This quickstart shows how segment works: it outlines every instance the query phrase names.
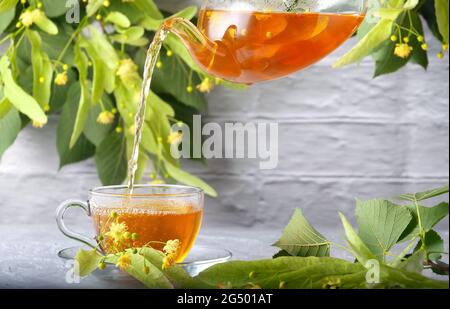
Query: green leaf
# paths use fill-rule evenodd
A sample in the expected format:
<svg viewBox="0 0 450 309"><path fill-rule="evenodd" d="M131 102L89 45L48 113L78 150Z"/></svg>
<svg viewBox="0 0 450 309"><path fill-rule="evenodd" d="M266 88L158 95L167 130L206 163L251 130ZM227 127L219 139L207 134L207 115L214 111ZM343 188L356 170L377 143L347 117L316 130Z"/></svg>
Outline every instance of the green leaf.
<svg viewBox="0 0 450 309"><path fill-rule="evenodd" d="M421 6L419 11L421 15L425 20L426 21L429 28L437 40L441 41L442 43L443 39L442 36L439 31L439 28L437 22L435 9L435 5L434 1L430 1L428 0L423 2Z"/></svg>
<svg viewBox="0 0 450 309"><path fill-rule="evenodd" d="M376 288L388 288L421 289L448 289L449 285L449 281L442 281L430 279L420 274L413 272L409 272L405 270L397 268L392 268L387 266L381 265L381 279L382 283Z"/></svg>
<svg viewBox="0 0 450 309"><path fill-rule="evenodd" d="M129 274L141 282L147 287L153 289L172 289L175 287L173 285L166 276L160 267L156 267L154 263L158 264L162 264L163 254L154 253L159 256L156 261L153 259L149 259L150 251L156 251L150 248L140 248L136 254L129 250L127 252L131 259L131 264L124 270ZM113 255L108 255L106 261L109 263L117 263L118 257ZM144 272L144 267L148 268L148 273Z"/></svg>
<svg viewBox="0 0 450 309"><path fill-rule="evenodd" d="M114 47L108 40L104 34L100 33L94 26L89 26L88 28L91 36L89 42L94 46L97 53L103 60L110 70L114 70L118 67L119 57Z"/></svg>
<svg viewBox="0 0 450 309"><path fill-rule="evenodd" d="M358 263L351 263L347 261L333 258L325 257L320 258L314 257L281 257L276 259L252 261L234 261L216 265L200 273L195 279L200 281L208 285L213 288L224 287L228 287L236 289L248 288L256 285L257 286L264 289L278 289L281 282L285 282L284 287L288 289L320 289L330 287L330 282L336 284L335 288L353 288L360 287L365 285L365 268ZM350 281L348 276L352 277Z"/></svg>
<svg viewBox="0 0 450 309"><path fill-rule="evenodd" d="M190 174L182 170L165 160L164 165L169 175L174 179L181 183L203 189L207 195L214 197L218 196L217 192L209 185L205 182L197 177Z"/></svg>
<svg viewBox="0 0 450 309"><path fill-rule="evenodd" d="M418 3L419 5L419 0L407 0L403 6L403 9L408 10L412 10L417 7Z"/></svg>
<svg viewBox="0 0 450 309"><path fill-rule="evenodd" d="M15 108L11 108L8 113L4 116L0 118L0 159L3 154L14 142L21 129L21 120L19 114ZM0 105L0 109L3 104L5 104L4 100Z"/></svg>
<svg viewBox="0 0 450 309"><path fill-rule="evenodd" d="M196 288L200 287L181 266L175 265L164 270L162 270L162 267L164 255L163 253L154 249L147 247L139 249L139 254L141 255L150 263L163 273L176 288Z"/></svg>
<svg viewBox="0 0 450 309"><path fill-rule="evenodd" d="M14 19L15 15L15 7L13 7L10 9L0 13L0 36L10 24L13 19Z"/></svg>
<svg viewBox="0 0 450 309"><path fill-rule="evenodd" d="M109 22L114 24L120 27L124 28L128 28L131 26L131 22L130 21L126 15L121 13L122 12L113 11L108 14L105 19L105 22Z"/></svg>
<svg viewBox="0 0 450 309"><path fill-rule="evenodd" d="M419 210L423 229L427 232L431 230L443 219L448 216L449 212L449 205L446 201L438 205L433 207L429 207L419 206ZM413 219L401 236L400 241L410 240L411 239L418 236L420 229L418 219L417 209L415 205L408 205L408 207L413 216Z"/></svg>
<svg viewBox="0 0 450 309"><path fill-rule="evenodd" d="M128 253L131 257L131 266L127 267L126 272L143 283L146 287L150 288L167 289L173 289L173 286L164 273L151 263L148 262L145 257L139 254ZM150 268L148 274L144 272L144 267Z"/></svg>
<svg viewBox="0 0 450 309"><path fill-rule="evenodd" d="M353 251L353 253L357 259L362 265L366 265L369 260L377 259L359 236L356 232L343 214L339 213L341 220L345 230L347 240Z"/></svg>
<svg viewBox="0 0 450 309"><path fill-rule="evenodd" d="M18 2L18 0L3 0L1 1L0 2L0 13L2 13L8 11L14 7L15 7Z"/></svg>
<svg viewBox="0 0 450 309"><path fill-rule="evenodd" d="M127 157L126 152L127 150L125 137L123 134L119 134L115 132L111 132L98 147L95 156L96 165L99 177L103 185L115 185L123 183L127 175Z"/></svg>
<svg viewBox="0 0 450 309"><path fill-rule="evenodd" d="M93 105L98 104L101 100L106 89L110 90L114 90L115 76L114 71L108 68L104 62L103 57L99 55L95 46L90 40L82 40L81 45L86 51L93 64L93 79L91 101Z"/></svg>
<svg viewBox="0 0 450 309"><path fill-rule="evenodd" d="M435 189L423 192L416 193L410 194L404 194L397 197L398 199L406 201L418 201L418 202L436 197L442 195L449 193L449 186L447 185L442 187Z"/></svg>
<svg viewBox="0 0 450 309"><path fill-rule="evenodd" d="M357 45L350 51L342 57L335 63L334 63L333 67L337 68L360 61L375 50L379 45L389 38L392 32L393 21L388 19L382 19L377 25L373 27L365 37L359 41Z"/></svg>
<svg viewBox="0 0 450 309"><path fill-rule="evenodd" d="M53 77L53 69L49 57L44 53L42 51L41 37L39 36L38 32L29 30L27 33L27 36L31 44L32 56L33 78L33 96L42 107L50 103L52 81Z"/></svg>
<svg viewBox="0 0 450 309"><path fill-rule="evenodd" d="M66 7L67 3L67 1L55 0L41 0L43 4L43 9L45 13L48 17L53 18L58 17L63 15L68 11L69 7Z"/></svg>
<svg viewBox="0 0 450 309"><path fill-rule="evenodd" d="M425 254L425 259L433 261L437 261L441 259L442 255L445 251L444 245L444 241L438 233L433 230L429 230L425 235L425 244L423 245L422 241L419 242L415 250L416 252L422 250L423 250Z"/></svg>
<svg viewBox="0 0 450 309"><path fill-rule="evenodd" d="M75 118L78 108L80 96L80 87L79 83L74 83L70 88L67 95L67 100L64 105L59 120L57 130L57 148L60 160L60 167L73 163L80 162L93 156L95 152L95 146L90 143L85 137L84 135L81 135L74 146L70 148L69 143L75 122Z"/></svg>
<svg viewBox="0 0 450 309"><path fill-rule="evenodd" d="M106 125L98 123L97 119L99 115L102 111L101 105L96 105L95 107L91 108L88 114L85 126L83 132L87 139L96 146L98 147L109 134L111 132L113 125L111 124ZM104 99L105 102L105 96Z"/></svg>
<svg viewBox="0 0 450 309"><path fill-rule="evenodd" d="M59 31L57 26L44 14L43 13L41 17L36 19L34 22L41 30L51 35L55 35L58 34Z"/></svg>
<svg viewBox="0 0 450 309"><path fill-rule="evenodd" d="M159 10L157 6L154 2L153 0L134 0L133 3L140 11L153 18L158 19L163 19L164 16L162 14Z"/></svg>
<svg viewBox="0 0 450 309"><path fill-rule="evenodd" d="M12 109L12 105L7 98L4 98L0 99L0 119L6 116L11 109ZM0 87L0 97L3 97L3 95Z"/></svg>
<svg viewBox="0 0 450 309"><path fill-rule="evenodd" d="M79 276L83 277L87 276L97 269L99 264L101 261L103 257L95 250L88 251L81 249L77 252L75 259L78 264Z"/></svg>
<svg viewBox="0 0 450 309"><path fill-rule="evenodd" d="M88 76L88 61L87 57L77 44L75 46L75 61L76 67L79 73L79 80L81 88L81 92L76 119L69 145L71 149L76 143L83 131L91 104L90 105L89 87L87 78Z"/></svg>
<svg viewBox="0 0 450 309"><path fill-rule="evenodd" d="M426 258L426 253L424 250L420 249L416 251L409 257L399 265L399 268L405 270L409 272L422 273L423 269L423 264Z"/></svg>
<svg viewBox="0 0 450 309"><path fill-rule="evenodd" d="M88 0L88 5L87 3L86 10L87 14L89 17L94 15L100 8L102 5L104 0Z"/></svg>
<svg viewBox="0 0 450 309"><path fill-rule="evenodd" d="M443 42L447 44L449 43L449 4L448 0L435 0L435 5L436 17L439 30L443 38Z"/></svg>
<svg viewBox="0 0 450 309"><path fill-rule="evenodd" d="M0 76L4 83L4 96L21 112L26 115L31 119L37 121L41 123L47 123L47 117L42 109L34 98L27 93L14 81L11 70L9 67L10 63L7 56L3 56L0 60Z"/></svg>
<svg viewBox="0 0 450 309"><path fill-rule="evenodd" d="M402 234L408 226L412 219L412 216L407 207L395 205L387 200L372 200L365 202L357 200L356 215L359 228L359 235L369 249L380 259L384 259L385 256L398 241Z"/></svg>
<svg viewBox="0 0 450 309"><path fill-rule="evenodd" d="M420 46L424 43L419 42L415 37L410 44L413 48L411 59L412 62L417 64L421 66L426 70L428 67L429 63L428 56L428 52ZM418 13L414 11L410 12L411 19L413 26L418 33L424 37L425 37L424 29L423 28L422 21Z"/></svg>
<svg viewBox="0 0 450 309"><path fill-rule="evenodd" d="M296 209L290 221L284 230L281 238L273 245L289 253L290 255L304 257L312 256L321 257L330 255L330 242L321 234L315 229L311 225L304 216L300 209Z"/></svg>

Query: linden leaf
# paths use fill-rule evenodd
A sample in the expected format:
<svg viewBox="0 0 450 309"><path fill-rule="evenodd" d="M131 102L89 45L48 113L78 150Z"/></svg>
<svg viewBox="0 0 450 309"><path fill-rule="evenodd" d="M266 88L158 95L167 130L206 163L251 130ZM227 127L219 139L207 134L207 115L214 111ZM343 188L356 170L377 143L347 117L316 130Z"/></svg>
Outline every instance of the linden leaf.
<svg viewBox="0 0 450 309"><path fill-rule="evenodd" d="M290 221L284 230L281 238L273 245L294 256L306 257L311 256L321 257L330 255L330 242L321 234L315 229L311 225L304 216L300 209L296 209Z"/></svg>
<svg viewBox="0 0 450 309"><path fill-rule="evenodd" d="M375 255L371 251L356 232L352 226L343 214L339 213L340 217L346 233L347 240L353 251L353 253L357 259L361 264L366 265L369 260L376 259Z"/></svg>
<svg viewBox="0 0 450 309"><path fill-rule="evenodd" d="M449 1L447 0L435 0L435 4L436 16L438 26L440 34L442 35L444 43L448 44L449 42Z"/></svg>
<svg viewBox="0 0 450 309"><path fill-rule="evenodd" d="M421 240L417 245L415 251L423 250L426 253L425 256L427 260L436 261L440 260L442 257L442 255L445 251L444 245L444 241L441 237L436 231L432 230L429 230L425 235L425 245L423 246Z"/></svg>
<svg viewBox="0 0 450 309"><path fill-rule="evenodd" d="M223 287L227 287L237 289L250 288L254 286L265 289L276 289L280 288L280 282L284 282L284 288L293 289L309 288L310 289L320 289L325 288L334 283L335 287L344 288L360 288L365 286L365 276L366 270L358 263L354 263L339 259L327 257L281 257L276 259L251 261L234 261L216 265L209 268L199 274L195 279L200 281L212 288ZM333 282L332 278L338 279Z"/></svg>
<svg viewBox="0 0 450 309"><path fill-rule="evenodd" d="M373 27L365 37L359 41L357 45L350 51L342 57L335 63L333 65L334 68L338 68L350 64L355 63L360 61L371 53L376 48L382 43L388 39L392 32L393 22L391 19L382 19L377 25Z"/></svg>
<svg viewBox="0 0 450 309"><path fill-rule="evenodd" d="M429 207L419 206L419 210L421 221L422 226L425 232L427 232L434 228L441 220L448 216L449 212L449 205L446 201L438 205L433 207ZM406 207L409 209L413 217L413 219L403 233L399 241L409 240L419 235L420 230L417 209L416 205L407 205Z"/></svg>
<svg viewBox="0 0 450 309"><path fill-rule="evenodd" d="M80 249L77 254L75 258L75 259L77 263L76 267L78 267L78 272L81 277L83 277L87 276L97 269L99 264L102 259L102 256L95 250L85 251L87 250Z"/></svg>
<svg viewBox="0 0 450 309"><path fill-rule="evenodd" d="M398 206L386 200L372 200L364 202L362 201L357 201L356 212L357 221L359 226L359 235L370 250L379 258L383 258L398 241L402 234L408 226L412 219L412 215L406 206Z"/></svg>
<svg viewBox="0 0 450 309"><path fill-rule="evenodd" d="M445 194L449 193L449 186L447 185L442 187L435 189L423 192L416 193L410 194L404 194L397 197L398 199L408 201L412 201L410 202L416 201L418 202L436 197Z"/></svg>
<svg viewBox="0 0 450 309"><path fill-rule="evenodd" d="M9 101L13 105L21 112L26 115L31 119L37 121L41 123L47 123L47 117L42 109L39 105L37 101L20 87L13 78L8 57L4 56L0 59L0 75L2 79L4 84L4 90L3 88L4 95Z"/></svg>

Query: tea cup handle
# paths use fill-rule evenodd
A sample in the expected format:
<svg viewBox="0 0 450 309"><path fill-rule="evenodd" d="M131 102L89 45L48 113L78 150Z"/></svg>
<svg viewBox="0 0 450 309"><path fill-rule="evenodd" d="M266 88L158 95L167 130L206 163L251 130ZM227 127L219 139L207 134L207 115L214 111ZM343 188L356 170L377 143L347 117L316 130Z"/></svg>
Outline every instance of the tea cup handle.
<svg viewBox="0 0 450 309"><path fill-rule="evenodd" d="M69 238L76 240L95 249L97 248L91 243L96 240L89 237L73 231L66 226L64 221L64 217L67 211L71 208L79 208L83 209L85 213L89 216L91 215L90 207L88 203L76 200L68 200L60 205L57 209L56 214L56 222L59 229L63 234Z"/></svg>

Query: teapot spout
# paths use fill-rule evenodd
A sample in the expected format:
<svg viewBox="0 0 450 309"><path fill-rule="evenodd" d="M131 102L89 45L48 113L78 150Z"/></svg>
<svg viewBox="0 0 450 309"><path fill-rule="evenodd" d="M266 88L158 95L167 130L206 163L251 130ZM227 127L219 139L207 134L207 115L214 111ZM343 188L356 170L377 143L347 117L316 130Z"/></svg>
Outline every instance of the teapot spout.
<svg viewBox="0 0 450 309"><path fill-rule="evenodd" d="M225 79L233 79L239 77L241 74L241 68L233 53L223 41L212 41L191 22L183 18L177 17L166 20L162 28L178 37L183 43L188 50L191 56L200 67L208 73L214 76Z"/></svg>

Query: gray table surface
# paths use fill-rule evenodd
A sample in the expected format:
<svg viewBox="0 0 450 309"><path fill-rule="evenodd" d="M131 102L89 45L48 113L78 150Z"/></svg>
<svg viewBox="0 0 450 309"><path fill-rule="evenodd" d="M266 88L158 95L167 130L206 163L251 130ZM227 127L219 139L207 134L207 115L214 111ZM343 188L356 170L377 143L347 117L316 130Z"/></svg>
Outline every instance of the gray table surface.
<svg viewBox="0 0 450 309"><path fill-rule="evenodd" d="M25 225L21 226L0 226L0 288L116 288L138 288L142 287L139 283L133 280L124 280L116 281L106 280L93 276L82 279L80 283L72 284L66 282L66 276L70 264L61 260L56 253L62 249L78 245L75 241L63 237L54 226ZM280 235L281 231L276 230L248 229L240 227L209 227L201 230L196 245L204 245L219 248L225 248L233 252L233 259L244 260L269 258L278 250L270 246ZM322 232L334 241L344 243L342 235L331 230ZM350 259L349 253L334 249L333 256ZM448 251L448 232L445 236Z"/></svg>

